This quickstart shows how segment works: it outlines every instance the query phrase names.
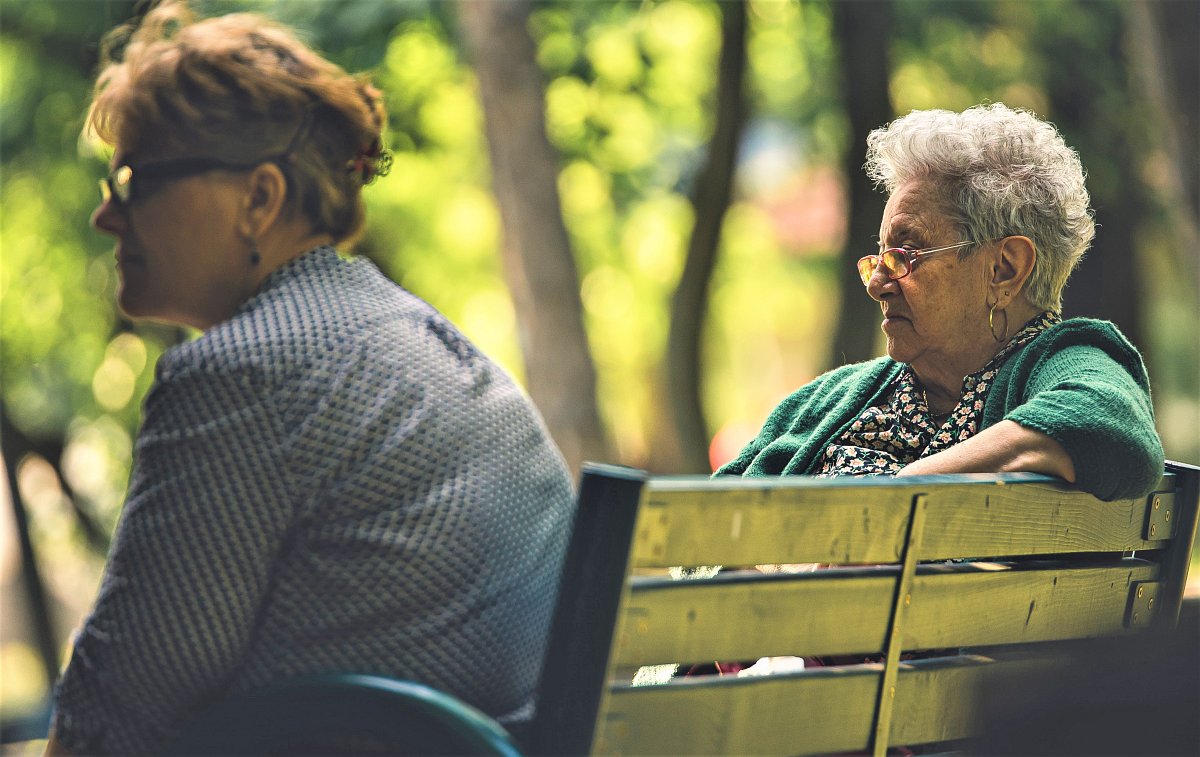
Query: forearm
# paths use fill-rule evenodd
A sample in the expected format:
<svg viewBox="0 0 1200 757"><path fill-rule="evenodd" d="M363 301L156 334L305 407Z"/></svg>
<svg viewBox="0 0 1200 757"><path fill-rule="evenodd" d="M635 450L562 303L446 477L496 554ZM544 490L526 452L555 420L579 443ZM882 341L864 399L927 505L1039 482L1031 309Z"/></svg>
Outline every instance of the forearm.
<svg viewBox="0 0 1200 757"><path fill-rule="evenodd" d="M1073 462L1061 444L1045 434L1025 427L1013 421L1005 420L982 431L970 438L943 451L918 460L902 469L897 475L902 476L953 473L1035 472L1056 476L1071 483L1075 482L1075 470Z"/></svg>
<svg viewBox="0 0 1200 757"><path fill-rule="evenodd" d="M286 450L272 417L274 405L247 393L239 376L181 376L155 385L145 404L145 421L138 439L126 504L114 539L97 602L77 635L71 659L57 686L55 735L68 747L87 753L157 753L174 727L233 679L249 645L273 563L293 519L293 504L282 458Z"/></svg>

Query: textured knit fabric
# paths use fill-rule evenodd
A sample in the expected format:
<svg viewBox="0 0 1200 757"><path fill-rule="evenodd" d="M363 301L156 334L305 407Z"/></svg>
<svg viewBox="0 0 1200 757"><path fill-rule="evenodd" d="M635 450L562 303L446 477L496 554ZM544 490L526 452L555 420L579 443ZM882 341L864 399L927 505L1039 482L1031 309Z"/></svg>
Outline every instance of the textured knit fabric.
<svg viewBox="0 0 1200 757"><path fill-rule="evenodd" d="M851 423L845 432L826 448L818 476L895 474L908 464L942 451L975 435L979 431L985 403L999 369L1010 355L1063 319L1056 313L1047 310L1024 326L983 368L964 377L960 397L954 409L943 419L939 419L930 412L922 385L910 366L905 366L898 374L891 390L880 405L869 407Z"/></svg>
<svg viewBox="0 0 1200 757"><path fill-rule="evenodd" d="M1162 478L1164 454L1155 429L1148 379L1139 353L1111 323L1088 319L1070 319L1049 328L1013 354L999 368L983 408L980 430L1006 419L1050 436L1062 445L1074 463L1077 486L1105 500L1139 496L1149 491ZM759 435L732 461L720 469L717 474L757 476L817 473L826 447L847 432L847 427L869 407L880 404L906 366L885 357L834 369L793 393L772 411Z"/></svg>
<svg viewBox="0 0 1200 757"><path fill-rule="evenodd" d="M198 709L225 695L288 677L335 671L382 674L428 683L509 722L528 720L573 510L573 492L566 467L526 395L435 310L389 281L367 260L344 261L332 248L318 248L274 273L234 317L164 355L145 405L130 487L96 606L83 627L57 692L56 729L63 746L79 754L140 754L154 751Z"/></svg>

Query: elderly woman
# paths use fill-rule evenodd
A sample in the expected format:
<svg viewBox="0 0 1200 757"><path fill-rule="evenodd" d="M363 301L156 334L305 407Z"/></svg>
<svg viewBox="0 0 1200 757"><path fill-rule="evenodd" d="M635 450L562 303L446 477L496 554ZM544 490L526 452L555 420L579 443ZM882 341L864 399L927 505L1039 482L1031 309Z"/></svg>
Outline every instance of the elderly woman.
<svg viewBox="0 0 1200 757"><path fill-rule="evenodd" d="M97 602L81 630L57 690L51 750L103 755L156 752L199 709L218 698L282 678L334 671L390 675L435 685L509 724L528 719L573 506L570 477L536 410L512 380L431 307L389 281L367 260L343 258L334 248L355 237L363 221L361 187L387 166L380 145L385 112L378 91L323 59L281 27L247 13L195 21L180 3L158 4L125 38L122 56L108 59L96 85L87 124L115 149L93 224L116 241L120 308L131 317L192 326L203 333L162 356L144 411L127 498Z"/></svg>
<svg viewBox="0 0 1200 757"><path fill-rule="evenodd" d="M890 194L881 223L878 253L860 258L857 268L868 294L881 305L888 357L835 369L796 391L772 412L758 437L717 473L753 476L790 474L849 475L1027 471L1055 475L1104 499L1140 496L1160 480L1164 459L1155 429L1147 375L1138 352L1110 322L1061 318L1061 295L1068 278L1092 240L1094 229L1081 163L1052 125L998 103L956 112L916 111L869 135L866 170Z"/></svg>

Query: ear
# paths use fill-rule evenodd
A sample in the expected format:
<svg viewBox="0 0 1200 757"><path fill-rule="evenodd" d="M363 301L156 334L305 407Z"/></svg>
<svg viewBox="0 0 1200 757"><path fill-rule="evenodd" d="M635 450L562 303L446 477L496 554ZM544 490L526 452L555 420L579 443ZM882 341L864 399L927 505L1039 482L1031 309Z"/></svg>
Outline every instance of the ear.
<svg viewBox="0 0 1200 757"><path fill-rule="evenodd" d="M287 198L287 181L278 165L272 162L266 162L255 167L246 178L246 193L244 197L241 230L245 237L260 238L276 224L282 216Z"/></svg>
<svg viewBox="0 0 1200 757"><path fill-rule="evenodd" d="M1005 308L1019 296L1032 271L1037 259L1036 244L1026 236L1009 236L1001 240L994 254L988 283L990 298L999 308Z"/></svg>

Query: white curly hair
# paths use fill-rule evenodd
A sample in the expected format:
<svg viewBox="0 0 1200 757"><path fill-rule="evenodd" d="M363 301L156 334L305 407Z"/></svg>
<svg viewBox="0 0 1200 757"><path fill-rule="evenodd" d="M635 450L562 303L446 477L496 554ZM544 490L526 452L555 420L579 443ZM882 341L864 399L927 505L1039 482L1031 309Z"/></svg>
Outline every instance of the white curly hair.
<svg viewBox="0 0 1200 757"><path fill-rule="evenodd" d="M1060 312L1062 293L1068 279L1094 238L1095 228L1084 171L1076 151L1067 146L1055 126L1026 111L996 103L973 107L959 114L944 110L914 111L867 136L866 174L889 193L913 179L931 180L952 218L969 240L977 242L1022 234L1034 240L1038 257L1026 286L1026 296L1033 306ZM974 246L967 248L963 256L973 254Z"/></svg>

